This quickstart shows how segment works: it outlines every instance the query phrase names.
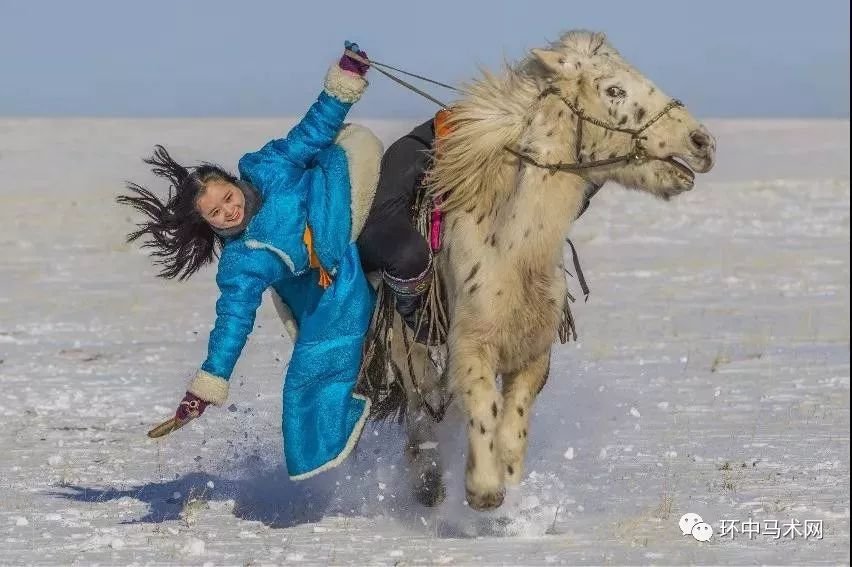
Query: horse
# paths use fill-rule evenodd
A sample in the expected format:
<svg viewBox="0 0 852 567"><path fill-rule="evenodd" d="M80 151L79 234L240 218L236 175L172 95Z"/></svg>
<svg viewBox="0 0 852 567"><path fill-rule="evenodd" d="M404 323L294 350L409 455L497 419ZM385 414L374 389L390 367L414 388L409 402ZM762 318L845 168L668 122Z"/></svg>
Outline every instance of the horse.
<svg viewBox="0 0 852 567"><path fill-rule="evenodd" d="M445 495L437 442L435 399L452 399L465 413L468 445L465 486L467 504L480 511L501 506L507 485L522 481L530 424L531 407L548 379L551 350L566 314L567 294L562 254L566 236L591 195L608 181L667 200L693 188L696 173L706 173L714 166L716 141L707 128L622 57L602 33L571 31L545 47L532 49L524 58L497 75L484 70L482 76L465 85L460 98L451 104L446 133L435 147L426 180L426 193L438 202L443 216L443 245L433 258L446 312L446 365L434 365L434 348L410 342L400 319L388 322L388 364L400 378L394 402L407 421L407 455L415 496L426 505L438 505Z"/></svg>

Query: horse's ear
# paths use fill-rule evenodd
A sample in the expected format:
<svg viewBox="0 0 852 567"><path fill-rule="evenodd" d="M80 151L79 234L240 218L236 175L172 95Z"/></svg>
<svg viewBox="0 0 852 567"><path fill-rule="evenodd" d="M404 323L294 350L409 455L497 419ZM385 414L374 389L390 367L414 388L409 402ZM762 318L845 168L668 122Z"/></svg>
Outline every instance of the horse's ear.
<svg viewBox="0 0 852 567"><path fill-rule="evenodd" d="M557 52L538 48L535 48L531 50L532 55L547 69L554 73L562 73L565 69L564 65L565 61L563 55Z"/></svg>

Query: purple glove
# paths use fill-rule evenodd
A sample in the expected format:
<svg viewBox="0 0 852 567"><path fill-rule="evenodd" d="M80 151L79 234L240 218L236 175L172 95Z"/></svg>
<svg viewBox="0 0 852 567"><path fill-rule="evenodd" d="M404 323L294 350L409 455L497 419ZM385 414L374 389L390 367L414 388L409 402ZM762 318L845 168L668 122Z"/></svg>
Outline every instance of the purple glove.
<svg viewBox="0 0 852 567"><path fill-rule="evenodd" d="M209 403L186 391L186 394L180 403L176 412L175 417L180 421L185 421L199 417L205 410Z"/></svg>
<svg viewBox="0 0 852 567"><path fill-rule="evenodd" d="M339 62L339 67L343 70L356 74L360 76L364 76L369 68L369 63L364 63L355 59L344 53ZM366 52L362 51L356 43L345 41L345 49L355 53L365 60L368 60Z"/></svg>

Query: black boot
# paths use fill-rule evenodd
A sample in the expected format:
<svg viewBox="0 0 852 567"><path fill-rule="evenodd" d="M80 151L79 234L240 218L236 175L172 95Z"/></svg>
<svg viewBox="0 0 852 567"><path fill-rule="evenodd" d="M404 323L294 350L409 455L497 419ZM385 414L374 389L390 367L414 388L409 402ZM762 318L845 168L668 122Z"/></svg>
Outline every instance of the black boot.
<svg viewBox="0 0 852 567"><path fill-rule="evenodd" d="M433 276L432 261L430 257L426 270L414 278L402 279L383 273L383 279L393 293L395 299L396 309L405 323L414 334L414 341L423 344L440 344L440 337L433 336L431 343L429 339L430 315L428 311L427 299ZM433 328L433 335L437 334L437 330Z"/></svg>

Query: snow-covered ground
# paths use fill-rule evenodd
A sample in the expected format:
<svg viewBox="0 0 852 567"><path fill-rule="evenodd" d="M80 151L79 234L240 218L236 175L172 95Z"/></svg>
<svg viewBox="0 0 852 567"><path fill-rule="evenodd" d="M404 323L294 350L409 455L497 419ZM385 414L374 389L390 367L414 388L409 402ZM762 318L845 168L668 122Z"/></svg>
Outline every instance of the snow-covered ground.
<svg viewBox="0 0 852 567"><path fill-rule="evenodd" d="M447 501L435 510L416 505L405 484L402 436L394 425L367 430L356 455L338 470L304 483L291 483L282 469L279 427L281 378L291 345L267 303L234 377L229 407L209 410L200 421L156 443L145 436L148 427L171 414L188 377L204 357L215 297L212 268L181 284L157 279L146 255L122 241L134 218L112 202L125 180L152 181L140 158L161 142L181 161L206 160L228 164L290 126L283 120L2 120L0 131L0 564L378 564L672 564L695 563L849 564L849 121L710 121L719 145L717 170L700 178L694 191L668 203L612 186L604 189L572 233L593 291L588 303L576 306L581 342L555 348L552 375L535 409L526 479L497 513L478 514L463 504L463 459L455 422L445 423L442 446L449 464ZM677 520L686 512L699 513L717 532L708 543L681 535ZM793 521L822 521L823 538L764 534L774 520L782 531ZM762 534L721 538L721 521L747 522L759 522ZM388 142L413 124L367 121Z"/></svg>

